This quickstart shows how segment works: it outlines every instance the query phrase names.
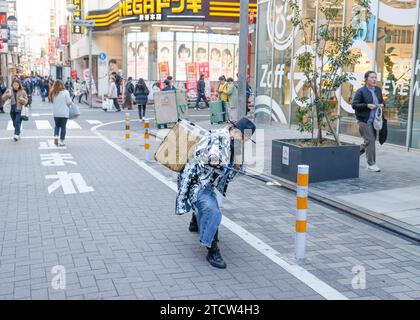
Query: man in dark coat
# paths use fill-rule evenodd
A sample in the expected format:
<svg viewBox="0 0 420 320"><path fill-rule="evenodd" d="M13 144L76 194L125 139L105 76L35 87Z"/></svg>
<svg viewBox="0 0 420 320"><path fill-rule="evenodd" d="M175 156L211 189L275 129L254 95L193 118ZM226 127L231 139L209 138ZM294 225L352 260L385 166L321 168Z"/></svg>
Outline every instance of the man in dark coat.
<svg viewBox="0 0 420 320"><path fill-rule="evenodd" d="M201 100L203 100L208 108L209 108L209 104L206 97L205 90L206 87L204 79L204 75L203 73L200 77L200 78L197 85L198 87L197 89L198 93L198 97L196 101L195 108L195 110L199 110L199 104Z"/></svg>

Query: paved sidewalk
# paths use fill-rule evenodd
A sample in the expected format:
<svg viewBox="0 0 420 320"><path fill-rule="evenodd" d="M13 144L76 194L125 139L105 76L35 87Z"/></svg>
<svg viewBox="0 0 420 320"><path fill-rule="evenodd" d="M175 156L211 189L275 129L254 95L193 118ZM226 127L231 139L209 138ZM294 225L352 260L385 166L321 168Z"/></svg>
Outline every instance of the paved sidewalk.
<svg viewBox="0 0 420 320"><path fill-rule="evenodd" d="M420 240L420 152L412 149L409 153L405 148L385 144L381 147L378 142L377 149L378 166L383 170L379 173L368 172L366 168L366 160L364 156L360 158L360 178L324 182L310 184L310 195L316 199L359 216L416 239ZM257 146L250 145L253 149L255 163L248 166L248 172L262 175L270 180L275 180L287 187L294 188L294 184L275 176L271 175L272 147L272 139L295 139L309 136L287 126L263 124L259 123L257 128L261 131L256 136ZM190 119L206 129L221 127L224 125L211 125L209 121L198 121L194 118ZM342 141L358 144L362 142L361 138L341 135ZM166 132L161 130L157 135L164 136ZM207 114L206 110L201 110L199 114Z"/></svg>
<svg viewBox="0 0 420 320"><path fill-rule="evenodd" d="M420 250L417 244L364 221L323 206L316 202L310 201L308 219L308 238L307 261L301 266L350 299L420 299L419 271L416 266L420 263ZM228 197L223 203L223 214L275 249L284 260L293 261L294 233L295 193L283 188L272 186L248 177L238 177L229 188ZM100 132L141 160L145 159L141 126L136 122L133 126L133 138L128 142L124 142L123 133L116 130L115 125L101 127ZM231 241L231 232L225 228L221 229L221 243L225 257L229 263L233 262L240 270L247 270L248 258L244 258L240 253L244 254L246 246L232 247L233 251L224 247ZM289 284L286 278L281 281L268 278L262 273L253 276L264 285L266 289L255 291L267 298L282 299L283 294L278 291L275 284L280 283L282 288L288 288L293 292L298 287ZM359 290L352 287L353 268L360 268L366 271L367 278L366 289ZM178 176L157 163L152 161L147 164L171 181L175 182ZM152 152L160 144L159 140L151 139ZM234 262L231 255L237 252L242 258ZM250 279L242 274L236 275L247 283ZM266 265L267 271L272 269L272 261ZM304 288L303 283L298 286Z"/></svg>

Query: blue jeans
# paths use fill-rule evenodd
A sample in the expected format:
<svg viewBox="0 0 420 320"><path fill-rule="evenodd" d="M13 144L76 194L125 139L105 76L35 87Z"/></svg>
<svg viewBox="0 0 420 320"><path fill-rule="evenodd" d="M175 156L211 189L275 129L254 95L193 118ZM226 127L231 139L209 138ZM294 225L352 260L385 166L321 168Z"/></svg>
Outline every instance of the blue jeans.
<svg viewBox="0 0 420 320"><path fill-rule="evenodd" d="M21 111L16 109L18 108L15 106L13 106L12 105L10 114L13 124L15 131L14 129L14 134L19 136L21 132L21 123L22 125Z"/></svg>
<svg viewBox="0 0 420 320"><path fill-rule="evenodd" d="M206 187L199 191L197 196L197 200L194 204L195 213L197 218L199 228L200 236L200 242L208 248L210 248L221 223L222 218L222 214L220 210L215 192L212 187Z"/></svg>
<svg viewBox="0 0 420 320"><path fill-rule="evenodd" d="M66 132L66 126L68 119L66 118L59 118L55 117L54 119L55 123L54 136L59 136L60 134L60 139L63 140L65 140Z"/></svg>
<svg viewBox="0 0 420 320"><path fill-rule="evenodd" d="M195 108L198 108L200 102L202 99L205 103L207 107L208 108L209 108L209 104L205 95L206 94L200 94L199 92L198 97L196 101Z"/></svg>

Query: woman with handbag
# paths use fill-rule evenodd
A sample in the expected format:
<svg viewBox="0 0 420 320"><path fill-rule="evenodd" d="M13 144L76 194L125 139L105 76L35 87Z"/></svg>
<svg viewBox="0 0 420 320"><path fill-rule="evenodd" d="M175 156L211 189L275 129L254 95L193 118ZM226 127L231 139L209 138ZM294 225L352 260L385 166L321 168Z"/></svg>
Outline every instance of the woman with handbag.
<svg viewBox="0 0 420 320"><path fill-rule="evenodd" d="M143 121L145 117L146 113L146 107L148 100L149 93L150 93L148 88L145 82L142 78L140 78L135 88L134 93L136 104L138 104L139 114L139 119Z"/></svg>
<svg viewBox="0 0 420 320"><path fill-rule="evenodd" d="M22 115L21 114L23 109L28 104L28 98L20 80L16 79L12 81L12 88L7 90L5 94L2 96L2 100L6 103L4 104L10 103L10 115L13 123L14 129L14 141L18 141L20 139L22 119Z"/></svg>
<svg viewBox="0 0 420 320"><path fill-rule="evenodd" d="M55 123L54 138L54 144L57 146L65 146L66 128L67 122L69 118L70 114L70 107L72 104L72 100L69 92L65 88L64 82L61 80L57 80L52 87L50 92L49 99L53 106L53 114ZM60 143L58 140L60 136Z"/></svg>

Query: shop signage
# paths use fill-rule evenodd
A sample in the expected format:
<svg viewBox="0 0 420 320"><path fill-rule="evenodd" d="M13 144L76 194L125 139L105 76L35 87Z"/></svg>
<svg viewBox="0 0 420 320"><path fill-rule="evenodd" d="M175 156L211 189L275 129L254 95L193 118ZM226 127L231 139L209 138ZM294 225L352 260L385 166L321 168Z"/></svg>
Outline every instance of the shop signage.
<svg viewBox="0 0 420 320"><path fill-rule="evenodd" d="M159 78L160 82L161 89L165 88L164 87L164 83L165 79L169 76L169 65L168 61L164 61L166 62L162 62L158 63Z"/></svg>
<svg viewBox="0 0 420 320"><path fill-rule="evenodd" d="M72 0L72 3L75 7L75 11L73 15L72 22L72 33L75 34L83 34L83 26L77 25L77 23L76 21L81 20L82 20L83 16L84 2L84 0Z"/></svg>
<svg viewBox="0 0 420 320"><path fill-rule="evenodd" d="M187 96L191 98L192 97L196 97L197 81L197 70L196 63L187 63L186 66L186 74L187 80L186 82Z"/></svg>
<svg viewBox="0 0 420 320"><path fill-rule="evenodd" d="M240 0L213 1L193 0L126 0L120 2L108 10L89 12L87 19L95 21L96 28L107 27L119 22L126 23L131 23L137 21L147 22L154 21L184 21L183 18L192 21L221 22L238 22L240 14ZM257 7L256 0L251 0L249 12L252 16L256 17Z"/></svg>
<svg viewBox="0 0 420 320"><path fill-rule="evenodd" d="M67 45L69 44L68 37L68 29L67 25L61 25L59 29L59 34L60 40L62 45Z"/></svg>
<svg viewBox="0 0 420 320"><path fill-rule="evenodd" d="M5 0L0 0L0 12L3 13L7 13L9 10L9 5L7 1Z"/></svg>

